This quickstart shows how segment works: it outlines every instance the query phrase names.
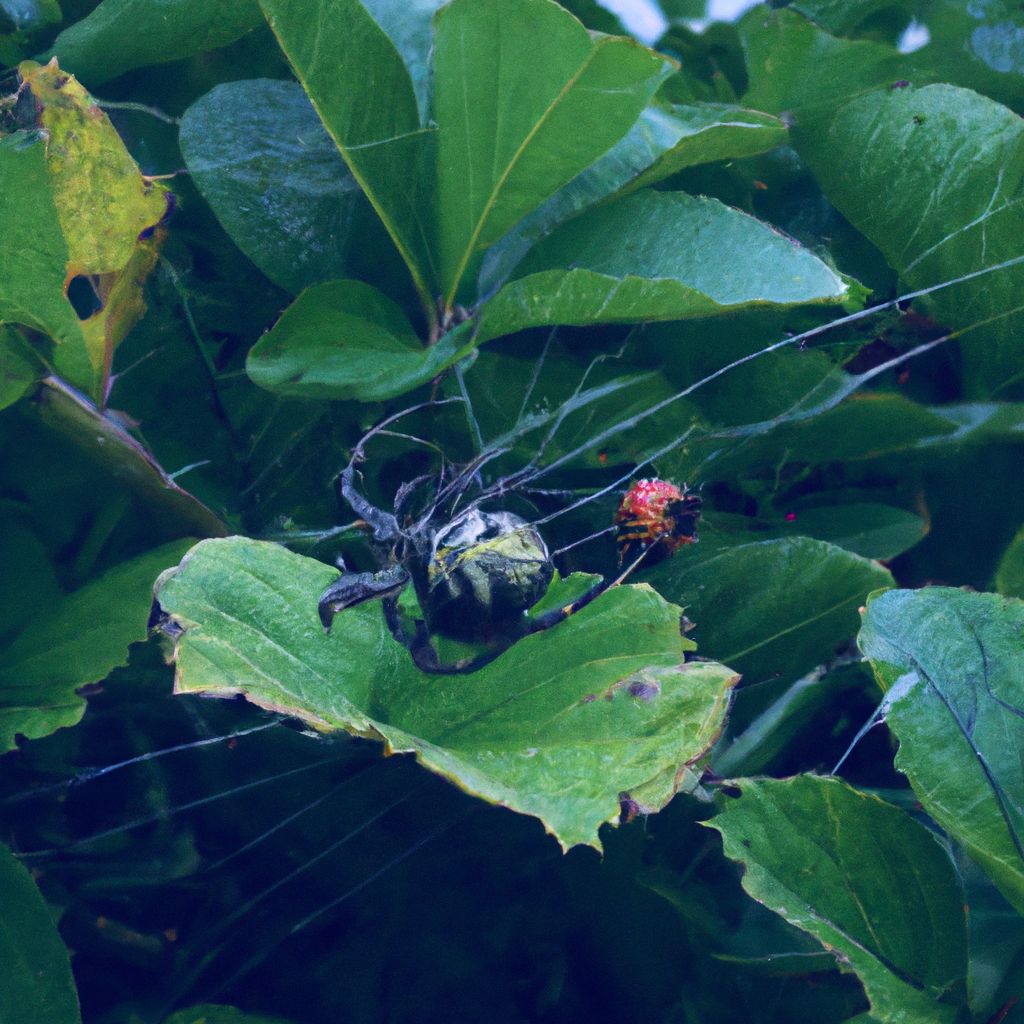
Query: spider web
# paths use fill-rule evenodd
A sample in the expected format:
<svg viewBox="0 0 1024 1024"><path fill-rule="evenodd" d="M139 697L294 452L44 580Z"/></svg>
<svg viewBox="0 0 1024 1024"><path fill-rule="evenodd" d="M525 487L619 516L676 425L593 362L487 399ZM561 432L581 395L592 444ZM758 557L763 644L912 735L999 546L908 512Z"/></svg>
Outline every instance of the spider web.
<svg viewBox="0 0 1024 1024"><path fill-rule="evenodd" d="M248 975L277 958L282 944L330 926L353 929L370 914L375 889L417 860L418 853L456 828L465 836L473 803L434 780L425 780L407 764L380 762L377 753L362 742L341 736L313 746L281 720L247 709L248 724L238 727L239 706L211 709L177 697L182 709L169 739L157 740L169 727L140 721L153 713L165 720L170 702L161 694L140 710L138 700L98 702L75 735L51 737L16 755L1 808L15 851L75 884L102 864L111 916L117 915L116 879L140 861L159 866L153 881L184 893L224 883L226 867L244 871L229 884L248 893L228 914L216 898L196 907L199 926L178 945L171 941L174 982L161 988L162 1009L237 992ZM564 399L547 408L543 394L545 367L562 342L557 331L548 333L518 395L513 427L492 433L470 367L452 378L448 404L429 411L464 409L463 428L476 455L461 463L411 431L393 430L386 443L418 449L432 446L433 464L421 483L430 491L454 484L446 498L462 509L515 497L536 510L532 521L542 527L608 502L633 478L658 471L688 444L698 452L682 460L696 485L709 476L724 451L733 456L773 431L823 414L879 377L962 336L978 325L926 339L858 372L845 372L839 362L768 419L724 425L695 414L688 402L725 377L782 352L796 360L853 324L866 327L911 300L1024 262L1023 256L769 342L727 362L682 387L669 391L655 369L616 375L616 368L644 337L639 328L584 365ZM668 436L616 464L603 465L600 455L653 422L671 425ZM301 783L292 811L269 822L254 810L252 797ZM118 732L133 734L143 752L75 768ZM244 753L250 744L257 761L270 753L281 769L261 772ZM116 824L96 828L96 807L108 801ZM123 776L135 776L113 799L100 787ZM272 851L273 872L261 872L252 854ZM619 411L605 428L592 430L594 418L607 417L608 402ZM192 775L192 793L181 792L171 780ZM531 848L540 846L529 829L522 832ZM313 543L335 538L310 530ZM661 389L655 401L644 400L657 384ZM251 817L234 835L228 826ZM429 513L436 492L425 503L420 515Z"/></svg>

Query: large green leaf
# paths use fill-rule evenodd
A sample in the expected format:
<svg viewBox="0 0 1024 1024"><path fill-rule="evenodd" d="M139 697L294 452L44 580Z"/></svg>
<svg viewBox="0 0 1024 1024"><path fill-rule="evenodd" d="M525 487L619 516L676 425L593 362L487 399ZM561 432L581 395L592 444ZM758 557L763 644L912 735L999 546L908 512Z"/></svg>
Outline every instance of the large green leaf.
<svg viewBox="0 0 1024 1024"><path fill-rule="evenodd" d="M319 116L373 207L377 211L409 268L426 310L433 309L427 241L417 183L423 168L429 132L423 129L409 72L393 42L359 0L260 0L264 13Z"/></svg>
<svg viewBox="0 0 1024 1024"><path fill-rule="evenodd" d="M788 111L796 115L798 124L803 117L815 114L834 114L843 100L873 87L905 81L912 71L909 59L892 48L872 41L837 39L791 10L783 9L766 14L762 8L749 13L740 24L740 33L747 60L749 88L742 101L756 109L774 112Z"/></svg>
<svg viewBox="0 0 1024 1024"><path fill-rule="evenodd" d="M883 716L900 744L895 766L907 776L926 811L965 848L1019 912L1024 912L1024 774L1020 753L1024 740L1024 679L1021 656L1021 635L1024 630L1024 605L1018 600L945 588L931 588L919 591L900 590L877 596L869 604L858 642L886 693Z"/></svg>
<svg viewBox="0 0 1024 1024"><path fill-rule="evenodd" d="M968 90L943 85L871 92L853 99L824 122L795 130L794 141L833 204L877 246L911 286L920 288L951 280L1019 256L1024 217L1019 197L1024 170L1024 127L1016 113ZM1019 297L1024 281L1024 268L1019 265L936 292L929 300L937 319L953 328L973 328L962 340L968 390L984 397L1021 382L1021 315Z"/></svg>
<svg viewBox="0 0 1024 1024"><path fill-rule="evenodd" d="M471 350L472 342L465 327L450 331L434 345L424 348L400 308L381 292L356 280L329 281L306 290L285 312L276 325L250 350L246 370L257 385L279 393L310 398L379 401L396 396L427 382Z"/></svg>
<svg viewBox="0 0 1024 1024"><path fill-rule="evenodd" d="M365 0L365 6L388 35L401 55L410 75L421 113L425 119L429 107L430 77L430 55L432 43L432 17L445 0Z"/></svg>
<svg viewBox="0 0 1024 1024"><path fill-rule="evenodd" d="M9 1024L77 1024L81 1019L68 953L56 930L47 907L30 874L4 846L0 845L0 904L4 908L0 918L0 1021Z"/></svg>
<svg viewBox="0 0 1024 1024"><path fill-rule="evenodd" d="M966 998L966 924L961 885L947 853L931 832L895 807L854 790L838 779L798 776L788 780L743 779L739 798L720 800L720 812L708 825L722 832L726 855L744 864L743 886L752 896L817 938L836 955L840 967L857 972L871 1003L871 1019L889 1024L953 1024Z"/></svg>
<svg viewBox="0 0 1024 1024"><path fill-rule="evenodd" d="M209 3L204 0L104 0L88 16L65 29L58 37L50 53L58 57L62 65L94 87L137 67L177 60L208 49L226 45L260 25L262 20L257 0L226 0L220 3Z"/></svg>
<svg viewBox="0 0 1024 1024"><path fill-rule="evenodd" d="M781 143L787 137L784 123L777 118L730 104L696 104L684 105L650 105L624 138L589 168L576 177L521 222L487 252L482 266L479 291L486 294L507 277L533 244L560 223L598 201L659 181L687 167L760 153Z"/></svg>
<svg viewBox="0 0 1024 1024"><path fill-rule="evenodd" d="M369 207L356 182L299 85L275 80L251 80L225 83L214 88L187 110L181 122L180 145L192 178L233 240L271 280L294 294L314 283L348 276L366 241L357 229L365 226Z"/></svg>
<svg viewBox="0 0 1024 1024"><path fill-rule="evenodd" d="M113 667L126 662L129 644L146 639L150 611L152 581L160 571L179 558L190 542L175 541L121 564L59 601L55 608L41 607L0 656L0 752L14 748L16 736L35 738L76 723L85 711L85 700L75 692L85 684L103 679Z"/></svg>
<svg viewBox="0 0 1024 1024"><path fill-rule="evenodd" d="M684 606L688 617L696 623L695 635L703 653L732 665L750 682L778 677L794 678L832 658L837 650L857 632L857 610L871 591L891 585L893 579L884 567L825 542L803 536L721 547L705 558L699 553L679 555L652 570L645 576L667 599Z"/></svg>
<svg viewBox="0 0 1024 1024"><path fill-rule="evenodd" d="M640 792L645 806L655 810L672 796L682 768L703 754L720 730L734 673L720 664L701 662L680 664L684 645L679 633L679 610L645 587L619 586L556 628L526 638L489 665L467 676L426 676L414 667L407 652L388 633L379 607L362 605L345 611L327 636L317 623L316 598L337 573L329 567L267 543L233 538L199 544L157 587L159 604L185 632L176 642L177 692L242 693L257 704L286 711L324 730L339 729L382 740L395 752L413 751L424 765L484 799L539 817L565 848L579 842L597 846L597 827L617 818L620 794Z"/></svg>
<svg viewBox="0 0 1024 1024"><path fill-rule="evenodd" d="M783 305L841 301L847 290L840 276L796 242L754 218L713 200L681 193L646 190L586 213L566 224L542 242L516 270L517 279L510 282L484 307L480 341L535 325L672 320L708 316L756 305Z"/></svg>
<svg viewBox="0 0 1024 1024"><path fill-rule="evenodd" d="M551 0L453 0L435 18L433 116L438 127L437 166L437 252L445 304L452 306L465 274L473 274L480 252L619 141L633 125L669 69L668 61L627 38L600 36L593 39L580 22Z"/></svg>

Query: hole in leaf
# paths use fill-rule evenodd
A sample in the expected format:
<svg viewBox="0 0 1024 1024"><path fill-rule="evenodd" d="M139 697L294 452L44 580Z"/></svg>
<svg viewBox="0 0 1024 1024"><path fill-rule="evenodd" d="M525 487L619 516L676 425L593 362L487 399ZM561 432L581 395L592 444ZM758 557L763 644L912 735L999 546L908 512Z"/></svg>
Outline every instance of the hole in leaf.
<svg viewBox="0 0 1024 1024"><path fill-rule="evenodd" d="M66 294L73 307L78 318L83 321L88 319L103 308L103 304L96 291L91 278L84 275L78 275L71 279L67 287Z"/></svg>

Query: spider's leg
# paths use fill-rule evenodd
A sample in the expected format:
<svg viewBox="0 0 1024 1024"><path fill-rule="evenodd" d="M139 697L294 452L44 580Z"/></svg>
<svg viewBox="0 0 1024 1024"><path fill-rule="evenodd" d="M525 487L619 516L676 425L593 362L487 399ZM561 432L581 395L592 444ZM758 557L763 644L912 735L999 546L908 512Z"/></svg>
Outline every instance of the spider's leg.
<svg viewBox="0 0 1024 1024"><path fill-rule="evenodd" d="M373 599L383 599L393 601L410 580L409 572L400 565L394 565L374 573L359 573L345 572L327 587L320 597L318 603L319 616L325 631L329 633L334 616L341 611Z"/></svg>
<svg viewBox="0 0 1024 1024"><path fill-rule="evenodd" d="M401 535L401 531L396 517L376 507L357 490L355 482L355 472L356 458L353 459L339 477L339 486L340 494L354 512L372 528L374 540L383 544L393 544Z"/></svg>

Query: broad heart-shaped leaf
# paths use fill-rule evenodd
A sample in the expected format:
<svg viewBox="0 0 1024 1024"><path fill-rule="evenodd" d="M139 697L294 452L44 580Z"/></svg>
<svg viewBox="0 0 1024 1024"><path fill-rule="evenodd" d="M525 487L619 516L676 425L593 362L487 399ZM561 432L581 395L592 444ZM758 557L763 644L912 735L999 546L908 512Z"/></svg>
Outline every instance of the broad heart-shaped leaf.
<svg viewBox="0 0 1024 1024"><path fill-rule="evenodd" d="M475 277L475 262L483 250L621 139L639 116L669 70L668 60L623 37L591 37L581 23L551 0L453 0L435 16L433 116L437 126L437 254L445 305L452 306L466 273Z"/></svg>
<svg viewBox="0 0 1024 1024"><path fill-rule="evenodd" d="M165 191L143 178L111 124L78 83L52 63L44 67L27 61L19 69L38 106L40 132L18 131L0 139L0 277L0 321L16 322L43 332L59 343L54 361L61 375L99 400L103 394L113 352L143 310L142 283L156 259L160 234L141 239L166 213ZM74 276L90 276L100 309L81 321L66 294Z"/></svg>
<svg viewBox="0 0 1024 1024"><path fill-rule="evenodd" d="M178 60L206 50L226 45L260 25L263 19L256 0L231 0L212 4L205 0L103 0L92 12L60 33L49 54L57 56L63 66L93 87L137 67Z"/></svg>
<svg viewBox="0 0 1024 1024"><path fill-rule="evenodd" d="M679 611L646 587L620 586L557 627L526 638L489 665L467 676L424 675L414 667L407 651L389 635L380 608L365 605L346 610L326 636L318 623L315 600L337 571L272 544L237 538L201 543L157 583L157 600L184 632L175 644L176 691L246 696L255 703L290 713L324 730L339 729L381 740L394 752L413 751L424 765L489 801L539 817L565 848L580 843L598 846L597 827L617 818L620 794L641 791L648 800L653 790L664 804L671 795L676 774L705 751L721 729L734 674L722 665L704 662L680 664L685 643L679 635Z"/></svg>
<svg viewBox="0 0 1024 1024"><path fill-rule="evenodd" d="M685 607L687 616L697 624L694 636L703 654L726 662L741 672L748 683L779 677L795 678L833 657L837 649L857 632L857 609L872 591L892 585L892 577L882 566L825 542L803 536L715 548L706 556L700 551L683 553L649 571L644 577L666 598Z"/></svg>
<svg viewBox="0 0 1024 1024"><path fill-rule="evenodd" d="M914 289L949 281L1019 256L1024 218L1019 196L1024 175L1024 126L1016 113L968 90L944 85L870 92L794 131L794 142L836 207L882 251L891 264ZM1019 300L1024 281L1024 267L1019 264L934 293L928 302L939 322L966 331L960 342L969 397L985 397L1022 382L1020 333L1024 322Z"/></svg>
<svg viewBox="0 0 1024 1024"><path fill-rule="evenodd" d="M740 797L720 800L720 813L707 824L722 833L726 855L744 864L743 886L749 894L795 925L811 933L837 956L839 967L857 972L871 1003L871 1020L895 1024L952 1024L962 1013L966 995L967 941L962 889L950 858L933 834L904 812L872 796L857 792L840 780L803 775L784 780L742 779Z"/></svg>
<svg viewBox="0 0 1024 1024"><path fill-rule="evenodd" d="M504 286L484 307L478 341L535 326L671 320L711 316L756 305L786 305L842 301L847 289L840 276L798 243L752 217L712 199L675 192L645 190L578 216L551 234L516 269L517 278Z"/></svg>
<svg viewBox="0 0 1024 1024"><path fill-rule="evenodd" d="M1024 602L991 594L974 593L948 588L930 588L918 591L897 590L871 599L858 641L885 692L884 718L900 744L895 766L907 776L926 811L963 846L1018 911L1024 914L1024 766L1019 753L1024 745L1024 664L1021 639L1024 628Z"/></svg>
<svg viewBox="0 0 1024 1024"><path fill-rule="evenodd" d="M359 187L298 83L251 79L220 84L190 107L182 118L179 144L193 180L234 242L272 281L294 294L311 284L351 275L350 268L365 241L356 232L373 215Z"/></svg>
<svg viewBox="0 0 1024 1024"><path fill-rule="evenodd" d="M307 398L378 401L397 396L429 381L473 348L467 325L458 327L425 349L399 307L381 292L359 281L341 280L309 287L285 312L277 323L249 352L246 371L256 384L278 393Z"/></svg>
<svg viewBox="0 0 1024 1024"><path fill-rule="evenodd" d="M784 122L770 115L725 104L697 104L683 105L652 105L646 108L626 136L594 164L580 174L517 225L487 252L482 263L478 292L485 295L503 282L530 248L556 226L582 210L613 195L655 183L687 167L732 158L748 156L768 150L785 140L787 132Z"/></svg>
<svg viewBox="0 0 1024 1024"><path fill-rule="evenodd" d="M261 7L307 95L371 204L377 212L409 268L425 309L433 309L430 263L418 186L426 161L430 132L423 129L409 73L392 41L359 0L260 0Z"/></svg>
<svg viewBox="0 0 1024 1024"><path fill-rule="evenodd" d="M56 930L47 907L31 875L4 845L0 845L0 906L4 907L0 920L0 1020L5 1024L78 1024L81 1018L68 952Z"/></svg>
<svg viewBox="0 0 1024 1024"><path fill-rule="evenodd" d="M54 608L42 608L0 655L0 753L14 748L16 737L37 738L79 721L85 709L85 700L76 693L80 686L103 679L115 666L126 662L129 644L146 639L151 602L151 584L156 575L179 558L191 541L174 541L117 566L59 601Z"/></svg>

